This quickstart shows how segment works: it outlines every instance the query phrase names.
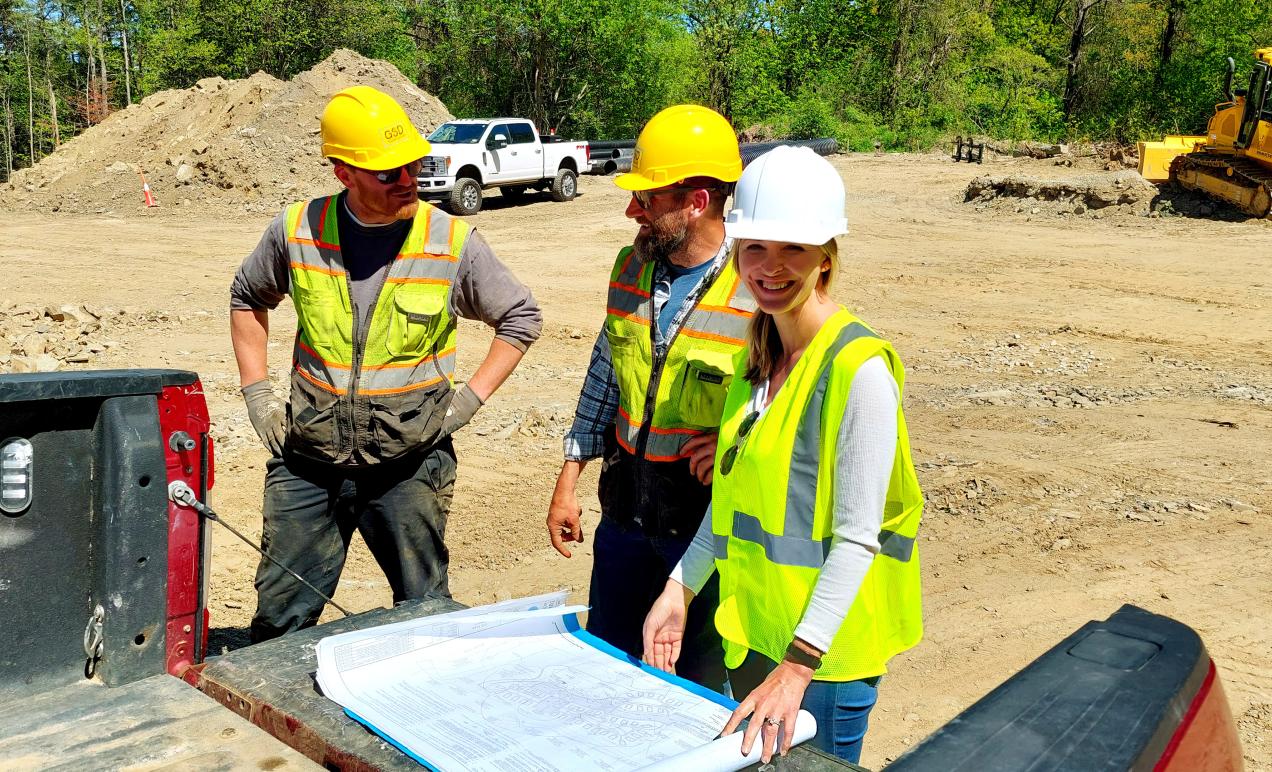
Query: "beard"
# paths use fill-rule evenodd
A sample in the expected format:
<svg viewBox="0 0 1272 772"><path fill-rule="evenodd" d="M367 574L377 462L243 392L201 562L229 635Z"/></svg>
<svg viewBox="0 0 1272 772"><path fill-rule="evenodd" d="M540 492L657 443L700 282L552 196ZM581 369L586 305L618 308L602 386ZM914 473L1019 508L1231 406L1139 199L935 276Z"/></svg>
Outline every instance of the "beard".
<svg viewBox="0 0 1272 772"><path fill-rule="evenodd" d="M399 208L395 214L396 220L409 220L414 218L419 208L419 201L417 200Z"/></svg>
<svg viewBox="0 0 1272 772"><path fill-rule="evenodd" d="M633 253L643 264L656 261L668 262L671 255L683 245L687 238L688 214L677 210L662 215L651 222L649 232L637 236L633 245Z"/></svg>

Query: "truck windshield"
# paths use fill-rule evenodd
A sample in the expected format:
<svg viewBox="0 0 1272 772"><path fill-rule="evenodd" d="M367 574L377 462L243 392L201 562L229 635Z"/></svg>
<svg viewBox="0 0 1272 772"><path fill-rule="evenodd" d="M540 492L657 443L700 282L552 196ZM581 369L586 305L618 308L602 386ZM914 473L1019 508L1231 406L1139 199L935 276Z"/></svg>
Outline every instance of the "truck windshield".
<svg viewBox="0 0 1272 772"><path fill-rule="evenodd" d="M431 142L446 143L458 143L475 144L480 140L488 124L483 123L445 123L436 129L428 138Z"/></svg>

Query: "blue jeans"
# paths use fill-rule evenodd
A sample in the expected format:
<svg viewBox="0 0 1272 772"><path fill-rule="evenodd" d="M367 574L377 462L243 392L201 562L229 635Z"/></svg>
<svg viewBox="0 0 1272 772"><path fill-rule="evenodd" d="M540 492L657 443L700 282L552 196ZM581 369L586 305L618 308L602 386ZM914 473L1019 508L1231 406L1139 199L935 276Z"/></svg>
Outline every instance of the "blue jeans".
<svg viewBox="0 0 1272 772"><path fill-rule="evenodd" d="M868 727L868 717L877 700L877 686L881 678L877 677L847 682L836 682L813 680L804 694L801 707L813 715L817 723L817 734L808 742L814 747L838 758L854 763L859 762L865 733ZM752 650L739 668L728 670L735 699L741 701L755 688L759 686L776 665L773 661Z"/></svg>
<svg viewBox="0 0 1272 772"><path fill-rule="evenodd" d="M638 524L623 525L608 517L602 517L595 534L594 559L591 577L587 631L638 659L643 653L643 622L654 601L663 590L670 572L683 555L692 537L653 537L646 535ZM714 626L714 614L719 601L718 579L714 575L689 607L682 650L676 669L677 674L715 691L724 693L726 675L721 638Z"/></svg>

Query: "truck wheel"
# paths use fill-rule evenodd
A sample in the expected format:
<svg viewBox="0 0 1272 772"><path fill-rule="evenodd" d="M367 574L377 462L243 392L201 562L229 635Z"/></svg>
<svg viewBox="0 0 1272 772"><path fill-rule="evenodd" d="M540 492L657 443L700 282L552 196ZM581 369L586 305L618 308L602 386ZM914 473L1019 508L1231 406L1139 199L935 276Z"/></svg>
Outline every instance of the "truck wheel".
<svg viewBox="0 0 1272 772"><path fill-rule="evenodd" d="M564 202L572 200L577 195L577 175L571 169L560 169L552 183L551 192L552 199L557 202Z"/></svg>
<svg viewBox="0 0 1272 772"><path fill-rule="evenodd" d="M480 211L482 204L482 192L480 184L472 178L461 178L456 180L449 199L449 207L454 215L466 216L475 214Z"/></svg>
<svg viewBox="0 0 1272 772"><path fill-rule="evenodd" d="M501 196L513 201L521 200L526 195L526 187L519 185L502 186L500 189Z"/></svg>

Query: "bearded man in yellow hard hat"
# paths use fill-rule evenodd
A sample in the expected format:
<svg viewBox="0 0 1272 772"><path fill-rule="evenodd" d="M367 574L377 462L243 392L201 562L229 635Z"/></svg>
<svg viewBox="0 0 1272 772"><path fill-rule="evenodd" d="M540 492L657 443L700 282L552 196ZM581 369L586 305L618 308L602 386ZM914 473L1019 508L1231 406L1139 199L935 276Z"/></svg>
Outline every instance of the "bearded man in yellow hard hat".
<svg viewBox="0 0 1272 772"><path fill-rule="evenodd" d="M604 457L600 482L601 519L596 528L588 630L636 658L643 654L641 623L697 529L708 507L717 429L733 371L733 356L745 346L746 326L756 305L732 266L723 221L727 196L743 170L736 135L726 118L703 106L683 105L666 108L649 120L637 140L631 173L616 177L617 186L632 193L624 214L640 227L632 245L621 250L611 271L606 322L597 339L572 426L565 439L565 460L550 504L547 525L553 546L567 558L572 554L565 543L584 540L575 487L581 471L590 459ZM719 691L726 681L721 640L711 621L719 591L714 579L701 592L688 617L677 673Z"/></svg>
<svg viewBox="0 0 1272 772"><path fill-rule="evenodd" d="M396 100L372 87L356 86L335 94L321 117L322 149L344 191L291 205L278 215L238 271L231 286L231 335L250 421L271 455L266 464L262 547L328 597L335 592L353 530L359 530L390 583L395 601L432 595L449 596L444 532L455 481L456 461L451 434L465 424L512 372L541 330L541 313L529 290L510 273L471 225L417 199L416 177L430 148ZM259 601L250 631L255 642L316 623L326 600L271 562L262 558L255 581ZM267 364L268 313L290 294L299 321L291 361L289 402L286 406L273 394ZM460 316L488 323L496 333L487 355L465 384L455 386L456 320Z"/></svg>

